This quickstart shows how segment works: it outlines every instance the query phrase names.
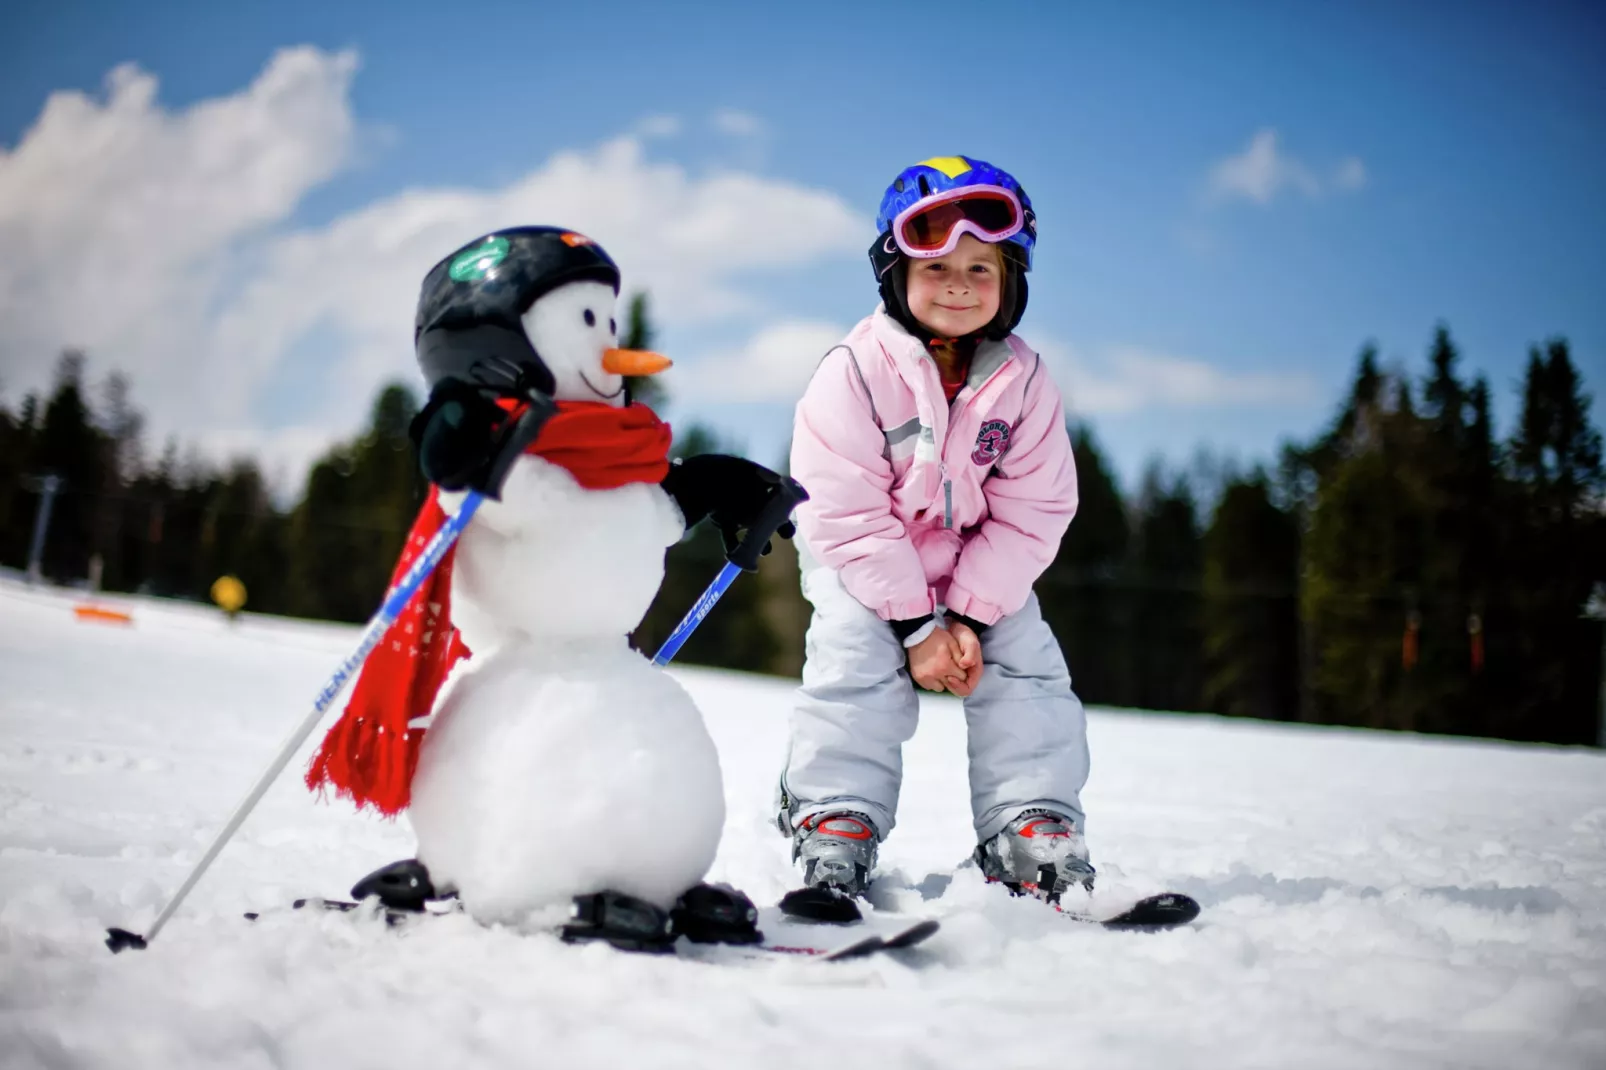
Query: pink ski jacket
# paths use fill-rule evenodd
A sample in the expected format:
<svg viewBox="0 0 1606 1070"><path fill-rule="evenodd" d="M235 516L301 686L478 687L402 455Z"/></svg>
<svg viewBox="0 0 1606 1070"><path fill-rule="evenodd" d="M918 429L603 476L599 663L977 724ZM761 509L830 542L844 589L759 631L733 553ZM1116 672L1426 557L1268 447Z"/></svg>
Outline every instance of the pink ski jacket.
<svg viewBox="0 0 1606 1070"><path fill-rule="evenodd" d="M824 357L796 408L790 472L811 494L796 515L805 556L836 571L848 593L885 620L904 620L934 613L936 604L989 625L1024 606L1034 582L1052 561L1078 505L1077 480L1059 392L1036 353L1016 336L977 346L967 382L949 408L935 363L923 345L879 308Z"/></svg>

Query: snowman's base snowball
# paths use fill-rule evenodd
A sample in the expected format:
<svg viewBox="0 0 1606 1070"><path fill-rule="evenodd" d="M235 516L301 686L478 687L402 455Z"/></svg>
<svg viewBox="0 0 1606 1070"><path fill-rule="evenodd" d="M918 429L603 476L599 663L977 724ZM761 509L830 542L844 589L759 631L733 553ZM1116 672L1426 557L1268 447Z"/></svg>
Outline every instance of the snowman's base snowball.
<svg viewBox="0 0 1606 1070"><path fill-rule="evenodd" d="M570 902L574 896L612 889L669 908L678 895L699 882L713 862L724 823L724 798L718 756L697 709L680 685L620 639L583 643L515 640L459 666L437 706L435 719L424 740L413 785L410 818L418 838L419 855L439 887L456 889L470 913L482 922L516 924Z"/></svg>

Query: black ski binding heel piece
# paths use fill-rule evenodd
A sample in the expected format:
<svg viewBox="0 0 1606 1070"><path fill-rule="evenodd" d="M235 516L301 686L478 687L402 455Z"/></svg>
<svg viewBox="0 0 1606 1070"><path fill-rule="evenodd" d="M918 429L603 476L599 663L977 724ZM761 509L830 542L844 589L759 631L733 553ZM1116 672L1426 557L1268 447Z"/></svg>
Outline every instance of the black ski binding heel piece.
<svg viewBox="0 0 1606 1070"><path fill-rule="evenodd" d="M660 953L672 952L677 933L671 915L651 903L619 892L605 891L575 897L572 907L571 921L562 927L559 935L567 943L602 940L621 950Z"/></svg>
<svg viewBox="0 0 1606 1070"><path fill-rule="evenodd" d="M428 900L439 898L426 867L416 859L406 859L384 866L361 879L351 888L352 899L359 901L375 895L387 909L415 912L423 911Z"/></svg>
<svg viewBox="0 0 1606 1070"><path fill-rule="evenodd" d="M683 894L672 909L671 916L675 929L694 943L753 944L763 941L763 934L757 927L757 909L746 895L728 885L698 884Z"/></svg>
<svg viewBox="0 0 1606 1070"><path fill-rule="evenodd" d="M853 896L834 885L824 884L803 887L786 893L779 902L780 912L790 917L810 921L839 924L850 924L862 920L862 913Z"/></svg>

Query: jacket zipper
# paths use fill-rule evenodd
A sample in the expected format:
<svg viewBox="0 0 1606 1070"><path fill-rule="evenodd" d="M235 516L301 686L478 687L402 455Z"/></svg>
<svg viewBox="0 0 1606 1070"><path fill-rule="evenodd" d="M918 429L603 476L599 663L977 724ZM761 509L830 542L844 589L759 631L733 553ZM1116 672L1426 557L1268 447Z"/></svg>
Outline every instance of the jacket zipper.
<svg viewBox="0 0 1606 1070"><path fill-rule="evenodd" d="M952 482L948 477L948 472L945 461L939 463L940 472L943 478L944 500L944 528L950 530L953 526L953 507Z"/></svg>
<svg viewBox="0 0 1606 1070"><path fill-rule="evenodd" d="M948 476L947 463L939 458L939 468L942 479L944 498L944 528L952 530L953 526L953 504L952 481ZM971 393L960 410L960 415L974 400L1008 365L1007 360ZM949 419L949 431L956 421L958 414L950 412ZM947 447L947 440L950 436L945 434L943 448L944 453Z"/></svg>

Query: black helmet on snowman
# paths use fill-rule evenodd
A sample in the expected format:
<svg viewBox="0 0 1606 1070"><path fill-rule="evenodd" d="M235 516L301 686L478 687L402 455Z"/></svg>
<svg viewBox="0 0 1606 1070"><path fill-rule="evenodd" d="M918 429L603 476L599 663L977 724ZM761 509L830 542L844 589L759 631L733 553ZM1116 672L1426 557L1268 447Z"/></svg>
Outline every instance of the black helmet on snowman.
<svg viewBox="0 0 1606 1070"><path fill-rule="evenodd" d="M620 271L605 251L585 235L562 227L530 226L499 230L471 241L437 263L423 280L415 321L415 352L431 395L410 428L424 476L447 491L472 487L495 499L512 462L537 435L555 411L555 378L525 332L523 317L544 295L573 282L597 281L620 291Z"/></svg>
<svg viewBox="0 0 1606 1070"><path fill-rule="evenodd" d="M600 245L584 235L562 227L530 226L501 229L471 241L437 263L423 280L415 321L415 352L430 390L449 379L495 395L525 399L531 389L548 396L554 389L553 375L529 342L521 319L538 299L561 286L578 281L601 281L619 292L621 277L618 267Z"/></svg>

